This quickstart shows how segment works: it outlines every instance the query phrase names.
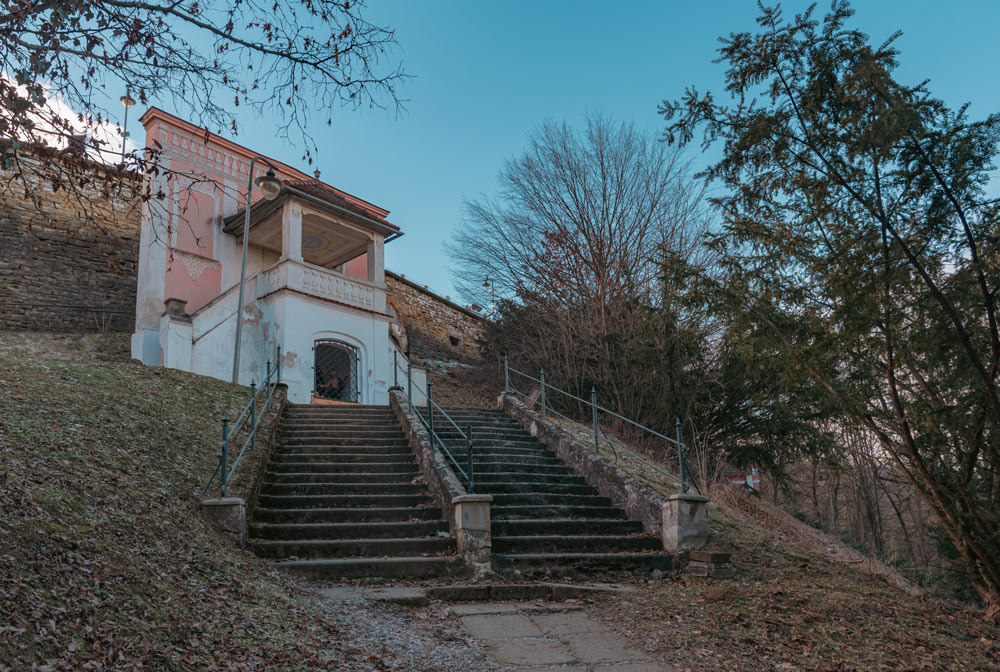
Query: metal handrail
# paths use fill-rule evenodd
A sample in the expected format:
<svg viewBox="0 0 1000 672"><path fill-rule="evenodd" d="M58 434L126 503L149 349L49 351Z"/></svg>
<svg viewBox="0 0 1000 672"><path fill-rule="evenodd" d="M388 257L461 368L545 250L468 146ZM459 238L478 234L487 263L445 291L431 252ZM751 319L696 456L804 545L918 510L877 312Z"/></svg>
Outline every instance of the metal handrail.
<svg viewBox="0 0 1000 672"><path fill-rule="evenodd" d="M433 387L430 381L426 381L427 418L420 411L420 406L413 403L412 396L412 363L408 356L405 370L398 362L398 351L394 350L394 386L399 388L397 372L402 372L406 375L407 387L407 398L410 410L414 411L428 432L431 438L431 446L439 445L441 449L456 471L466 482L468 492L473 494L475 486L472 431L471 422L467 426L467 430L463 431L450 415L432 398L432 391ZM434 429L434 413L435 409L457 430L461 438L465 441L467 449L466 468L463 467Z"/></svg>
<svg viewBox="0 0 1000 672"><path fill-rule="evenodd" d="M224 414L222 421L222 435L220 456L215 469L202 492L202 497L206 494L218 475L220 479L220 491L222 498L228 495L228 485L248 448L255 449L256 433L264 416L270 408L270 404L281 378L281 348L277 347L277 360L272 368L271 360L266 361L266 375L262 385L258 388L255 381L251 382L251 398L236 421L230 429L228 414ZM231 467L228 467L229 444L246 428L249 423L249 428L247 436L240 448L239 452ZM258 402L263 396L263 404Z"/></svg>
<svg viewBox="0 0 1000 672"><path fill-rule="evenodd" d="M471 423L467 426L467 432L463 432L442 407L432 399L432 384L429 380L426 384L427 408L427 419L421 414L419 406L413 405L412 409L427 429L431 438L432 449L436 442L449 460L458 474L465 479L468 493L473 493L475 488L473 462L473 445ZM450 423L457 429L461 437L465 439L467 450L466 469L462 467L457 459L434 429L434 413L435 409Z"/></svg>
<svg viewBox="0 0 1000 672"><path fill-rule="evenodd" d="M643 425L598 404L596 398L596 388L592 388L589 401L550 384L545 381L544 369L537 378L510 366L507 356L504 356L504 379L505 389L512 391L532 403L539 403L543 420L550 411L570 422L579 423L556 410L547 402L546 390L553 390L562 394L571 399L591 407L595 453L600 454L601 433L611 448L617 464L619 451L637 460L647 467L675 482L686 493L689 489L689 478L696 491L701 494L698 484L687 472L685 454L686 446L683 441L682 424L679 417L676 422L677 438L672 438ZM600 424L598 412L606 413L627 423L653 436L667 441L677 447L680 476L678 477L640 455L611 440ZM511 383L510 376L512 372L540 385L540 399L534 400L520 391Z"/></svg>

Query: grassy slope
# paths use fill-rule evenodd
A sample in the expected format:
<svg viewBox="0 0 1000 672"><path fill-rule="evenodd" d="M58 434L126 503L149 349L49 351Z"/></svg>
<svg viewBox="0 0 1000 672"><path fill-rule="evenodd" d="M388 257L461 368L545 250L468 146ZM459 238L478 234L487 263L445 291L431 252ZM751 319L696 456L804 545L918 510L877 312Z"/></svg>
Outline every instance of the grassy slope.
<svg viewBox="0 0 1000 672"><path fill-rule="evenodd" d="M1000 630L984 622L980 613L963 606L915 596L870 571L868 565L847 563L835 553L817 552L810 543L729 513L720 507L709 512L715 548L732 551L738 574L733 580L710 580L681 576L652 583L640 592L618 595L598 608L603 620L664 662L681 669L714 670L793 670L842 671L865 670L1000 670Z"/></svg>
<svg viewBox="0 0 1000 672"><path fill-rule="evenodd" d="M201 669L384 669L380 652L365 642L383 639L371 626L375 616L359 605L353 612L329 609L295 588L259 560L225 540L199 518L196 507L203 484L213 469L223 411L233 414L246 398L246 390L207 378L127 363L127 356L107 352L104 343L94 337L82 348L78 338L55 338L39 349L22 335L0 334L0 647L0 670L20 670L48 664L51 669ZM59 350L64 356L56 360L46 350Z"/></svg>

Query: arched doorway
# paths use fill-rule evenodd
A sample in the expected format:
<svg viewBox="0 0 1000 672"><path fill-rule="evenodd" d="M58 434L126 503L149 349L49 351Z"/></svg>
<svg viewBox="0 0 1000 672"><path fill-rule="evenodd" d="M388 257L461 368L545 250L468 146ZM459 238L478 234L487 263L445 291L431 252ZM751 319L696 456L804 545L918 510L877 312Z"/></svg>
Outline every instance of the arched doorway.
<svg viewBox="0 0 1000 672"><path fill-rule="evenodd" d="M358 349L352 345L331 339L324 339L314 342L314 397L331 401L356 403L360 401L359 377L359 362Z"/></svg>

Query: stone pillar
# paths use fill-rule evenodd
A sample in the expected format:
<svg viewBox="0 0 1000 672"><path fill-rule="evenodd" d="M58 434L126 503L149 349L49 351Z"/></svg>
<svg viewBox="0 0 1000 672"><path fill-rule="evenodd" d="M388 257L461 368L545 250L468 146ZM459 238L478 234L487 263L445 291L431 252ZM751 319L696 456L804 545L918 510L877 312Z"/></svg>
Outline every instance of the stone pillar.
<svg viewBox="0 0 1000 672"><path fill-rule="evenodd" d="M454 532L456 539L458 553L473 570L476 575L480 576L491 572L491 531L490 506L493 499L491 495L466 494L452 498L454 510Z"/></svg>
<svg viewBox="0 0 1000 672"><path fill-rule="evenodd" d="M671 495L663 505L662 512L662 542L665 550L674 552L698 550L704 548L708 541L708 517L707 504L710 500L705 496L683 493Z"/></svg>
<svg viewBox="0 0 1000 672"><path fill-rule="evenodd" d="M377 235L367 247L366 251L368 267L368 280L378 287L374 293L374 310L381 312L386 312L385 274L384 263L384 240L382 236Z"/></svg>
<svg viewBox="0 0 1000 672"><path fill-rule="evenodd" d="M302 208L296 203L289 201L284 204L282 211L282 253L281 258L301 262L303 261L302 252Z"/></svg>
<svg viewBox="0 0 1000 672"><path fill-rule="evenodd" d="M185 311L186 301L174 298L170 298L163 301L166 309L161 317L159 333L159 343L161 351L160 365L164 367L192 372L193 325L191 318Z"/></svg>
<svg viewBox="0 0 1000 672"><path fill-rule="evenodd" d="M384 252L383 236L377 235L369 244L366 250L368 266L368 281L381 285L385 285Z"/></svg>
<svg viewBox="0 0 1000 672"><path fill-rule="evenodd" d="M139 252L137 263L136 318L135 330L131 340L131 356L149 367L160 365L159 318L163 311L163 306L168 248L174 243L168 235L167 216L162 207L157 207L152 203L145 203L142 207ZM167 178L171 164L168 155L159 159L161 168L165 169L151 179L151 193L162 192L169 195L166 203L173 203L172 185Z"/></svg>
<svg viewBox="0 0 1000 672"><path fill-rule="evenodd" d="M200 505L200 512L216 529L232 538L241 546L245 545L246 535L246 506L243 499L235 497L204 499Z"/></svg>

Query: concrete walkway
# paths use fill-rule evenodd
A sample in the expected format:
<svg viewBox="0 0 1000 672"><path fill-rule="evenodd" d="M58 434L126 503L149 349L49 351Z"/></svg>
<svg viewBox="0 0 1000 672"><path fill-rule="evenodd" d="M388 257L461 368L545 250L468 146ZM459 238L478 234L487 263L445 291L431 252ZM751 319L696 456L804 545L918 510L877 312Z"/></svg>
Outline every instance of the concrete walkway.
<svg viewBox="0 0 1000 672"><path fill-rule="evenodd" d="M507 667L509 671L612 672L669 672L669 669L651 661L643 652L629 646L625 640L588 616L581 606L562 604L516 603L474 603L452 605L448 608L461 622L469 633L488 647L495 661Z"/></svg>

